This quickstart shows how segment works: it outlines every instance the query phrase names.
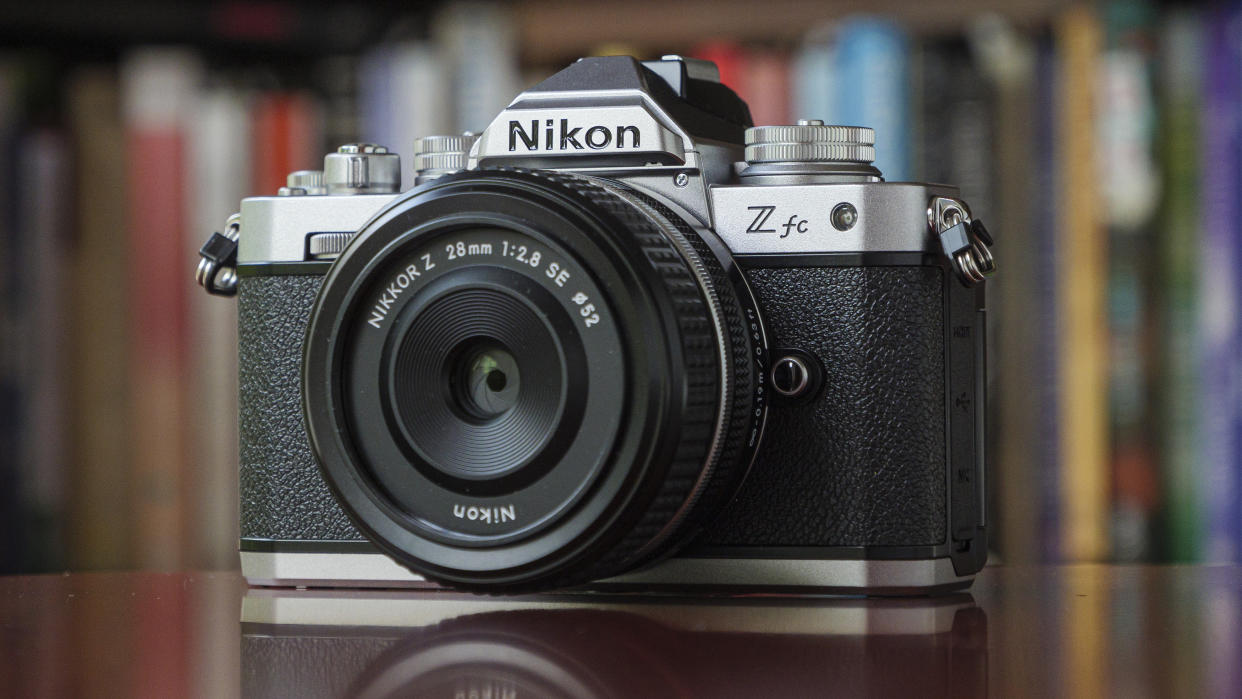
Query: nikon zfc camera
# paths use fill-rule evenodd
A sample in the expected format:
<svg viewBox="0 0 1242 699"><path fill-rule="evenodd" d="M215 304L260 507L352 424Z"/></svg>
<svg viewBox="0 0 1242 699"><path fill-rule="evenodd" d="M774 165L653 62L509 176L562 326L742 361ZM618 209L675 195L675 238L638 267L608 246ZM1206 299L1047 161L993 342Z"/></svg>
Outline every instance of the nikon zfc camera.
<svg viewBox="0 0 1242 699"><path fill-rule="evenodd" d="M806 122L752 127L747 105L725 86L711 63L672 56L643 63L628 57L585 58L518 96L481 134L420 139L417 185L401 193L398 156L379 146L355 143L326 156L324 171L294 173L278 196L253 197L204 247L197 278L208 290L239 297L241 562L249 582L262 585L381 586L437 583L492 594L587 586L597 589L726 587L741 590L900 594L967 587L986 557L983 460L985 277L992 271L991 238L950 186L885 182L875 167L871 129Z"/></svg>

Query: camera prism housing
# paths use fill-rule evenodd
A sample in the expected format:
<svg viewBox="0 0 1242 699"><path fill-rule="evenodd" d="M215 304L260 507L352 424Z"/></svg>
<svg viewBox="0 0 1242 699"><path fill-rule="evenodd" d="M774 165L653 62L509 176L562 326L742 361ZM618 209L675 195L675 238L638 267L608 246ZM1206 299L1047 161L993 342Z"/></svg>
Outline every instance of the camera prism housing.
<svg viewBox="0 0 1242 699"><path fill-rule="evenodd" d="M445 585L499 593L582 586L600 589L726 587L743 590L907 594L967 587L986 558L984 497L985 277L991 271L990 238L952 186L885 182L871 163L876 145L870 129L815 123L752 127L747 107L703 60L585 58L523 93L480 134L420 140L418 186L399 194L397 157L379 146L351 145L327 156L324 173L295 173L281 195L247 198L226 232L205 246L200 282L239 298L241 556L244 575L252 584L323 586Z"/></svg>

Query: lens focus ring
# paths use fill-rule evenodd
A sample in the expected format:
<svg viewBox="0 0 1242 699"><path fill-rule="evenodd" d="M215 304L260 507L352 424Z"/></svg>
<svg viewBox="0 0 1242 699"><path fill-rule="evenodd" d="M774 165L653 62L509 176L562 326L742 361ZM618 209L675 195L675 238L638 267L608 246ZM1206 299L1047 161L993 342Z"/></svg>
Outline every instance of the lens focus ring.
<svg viewBox="0 0 1242 699"><path fill-rule="evenodd" d="M716 428L721 376L719 343L727 340L717 337L703 290L680 251L668 240L669 227L678 234L682 232L671 223L663 227L615 194L589 180L559 173L541 172L540 176L564 186L616 219L628 230L648 261L659 274L680 328L687 389L679 444L675 450L676 458L668 467L659 494L654 497L651 505L629 532L592 566L574 570L554 586L561 587L580 583L621 572L636 554L647 547L694 497L703 470L715 466L707 462L709 448Z"/></svg>

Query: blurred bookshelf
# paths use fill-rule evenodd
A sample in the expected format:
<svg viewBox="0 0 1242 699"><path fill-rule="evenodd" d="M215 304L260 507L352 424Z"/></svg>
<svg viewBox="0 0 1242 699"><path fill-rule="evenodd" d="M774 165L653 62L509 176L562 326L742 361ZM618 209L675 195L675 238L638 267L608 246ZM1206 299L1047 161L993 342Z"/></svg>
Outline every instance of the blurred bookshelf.
<svg viewBox="0 0 1242 699"><path fill-rule="evenodd" d="M416 136L481 128L518 92L581 55L627 53L646 59L673 52L716 60L725 81L749 101L757 124L811 117L877 127L879 165L888 179L953 182L997 235L998 276L990 285L989 522L994 561L1236 562L1242 554L1242 243L1242 11L1237 5L913 0L612 2L376 3L253 1L166 3L133 0L104 6L50 2L0 8L0 260L0 390L0 572L135 568L235 568L237 533L235 306L200 293L191 280L198 246L248 195L274 193L288 171L317 167L324 151L359 139L387 144L409 165Z"/></svg>

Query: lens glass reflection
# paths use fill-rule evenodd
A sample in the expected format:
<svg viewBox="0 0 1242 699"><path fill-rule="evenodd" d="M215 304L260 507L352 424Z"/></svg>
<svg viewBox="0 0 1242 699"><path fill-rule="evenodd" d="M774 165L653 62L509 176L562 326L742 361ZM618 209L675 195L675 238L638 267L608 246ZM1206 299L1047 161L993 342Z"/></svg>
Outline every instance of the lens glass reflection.
<svg viewBox="0 0 1242 699"><path fill-rule="evenodd" d="M450 384L450 392L459 410L478 420L492 420L511 410L518 400L520 385L520 372L516 361L511 353L497 342L490 340L480 340L468 344L451 355L446 373Z"/></svg>

